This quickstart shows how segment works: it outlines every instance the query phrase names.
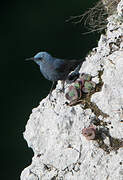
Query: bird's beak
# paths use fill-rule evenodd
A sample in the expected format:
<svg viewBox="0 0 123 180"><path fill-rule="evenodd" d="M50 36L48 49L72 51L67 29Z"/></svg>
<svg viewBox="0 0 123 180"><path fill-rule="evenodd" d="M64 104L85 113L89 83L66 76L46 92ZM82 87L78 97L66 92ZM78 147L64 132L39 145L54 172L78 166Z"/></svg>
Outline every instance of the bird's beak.
<svg viewBox="0 0 123 180"><path fill-rule="evenodd" d="M25 61L35 60L34 59L34 57L30 57L32 58L26 58Z"/></svg>

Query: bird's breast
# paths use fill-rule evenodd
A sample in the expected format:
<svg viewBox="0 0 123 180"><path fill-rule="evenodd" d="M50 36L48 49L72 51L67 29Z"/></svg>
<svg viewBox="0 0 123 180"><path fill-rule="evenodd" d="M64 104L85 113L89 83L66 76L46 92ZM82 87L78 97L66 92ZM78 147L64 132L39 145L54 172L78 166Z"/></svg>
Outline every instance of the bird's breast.
<svg viewBox="0 0 123 180"><path fill-rule="evenodd" d="M53 64L48 63L44 63L46 64L42 64L40 67L40 70L44 77L47 79L51 81L56 81L53 79L56 79L54 72L54 69Z"/></svg>

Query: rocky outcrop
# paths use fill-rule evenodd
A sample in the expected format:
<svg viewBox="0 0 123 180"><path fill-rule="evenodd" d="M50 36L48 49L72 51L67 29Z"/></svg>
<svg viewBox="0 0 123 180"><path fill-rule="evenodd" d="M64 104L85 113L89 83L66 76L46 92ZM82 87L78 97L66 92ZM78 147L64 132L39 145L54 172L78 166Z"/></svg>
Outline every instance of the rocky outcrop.
<svg viewBox="0 0 123 180"><path fill-rule="evenodd" d="M123 178L123 123L123 0L118 4L117 13L109 17L107 27L106 34L101 36L97 47L93 49L87 57L80 70L80 73L86 73L91 75L93 80L96 84L96 90L87 98L78 102L72 106L68 104L64 94L59 91L61 87L61 82L59 82L52 96L50 101L47 95L47 97L41 101L39 106L33 110L27 123L24 135L29 147L33 149L34 153L34 157L32 158L32 162L30 166L24 169L21 175L21 180L96 180L122 180ZM82 134L82 129L90 127L94 126L96 130L95 140L88 140ZM67 83L65 87L69 86Z"/></svg>

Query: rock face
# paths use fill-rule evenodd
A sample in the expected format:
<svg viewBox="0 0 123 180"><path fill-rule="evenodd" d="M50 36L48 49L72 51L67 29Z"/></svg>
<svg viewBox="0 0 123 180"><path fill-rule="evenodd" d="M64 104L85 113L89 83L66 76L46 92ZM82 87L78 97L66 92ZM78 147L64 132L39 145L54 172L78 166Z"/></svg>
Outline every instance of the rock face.
<svg viewBox="0 0 123 180"><path fill-rule="evenodd" d="M93 93L88 101L84 103L81 102L76 105L72 106L67 105L65 95L59 91L62 83L59 82L55 91L54 89L50 102L48 97L42 100L37 108L33 109L25 129L24 136L28 144L28 146L32 148L34 152L34 156L32 160L32 164L28 167L24 169L21 175L21 180L96 180L123 180L123 112L123 0L118 4L117 13L108 18L108 22L106 34L101 36L97 48L94 48L90 54L86 58L86 60L81 67L80 72L87 73L94 77L91 79L99 86L98 90ZM97 130L97 139L88 141L82 134L82 129L94 124Z"/></svg>

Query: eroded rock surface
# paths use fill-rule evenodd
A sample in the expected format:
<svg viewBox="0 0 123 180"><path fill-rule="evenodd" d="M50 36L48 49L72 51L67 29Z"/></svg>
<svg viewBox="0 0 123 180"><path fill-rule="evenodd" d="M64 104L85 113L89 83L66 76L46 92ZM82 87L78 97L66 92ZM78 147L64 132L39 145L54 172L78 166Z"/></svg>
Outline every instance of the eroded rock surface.
<svg viewBox="0 0 123 180"><path fill-rule="evenodd" d="M123 16L123 0L122 0L118 6L116 14L108 18L107 30L105 35L101 35L97 48L94 48L90 54L86 58L86 60L81 67L80 72L87 73L93 76L93 81L97 84L101 81L102 86L99 91L93 93L90 99L90 106L86 107L81 102L76 105L71 107L66 104L67 99L66 99L64 94L59 91L61 85L60 81L54 91L50 102L48 97L42 100L37 108L33 109L25 129L24 136L28 144L28 146L32 148L34 152L34 156L32 160L32 164L28 167L24 169L21 175L21 180L96 180L123 180L123 113ZM100 133L96 140L92 140L88 141L82 134L82 129L91 125L94 124Z"/></svg>

